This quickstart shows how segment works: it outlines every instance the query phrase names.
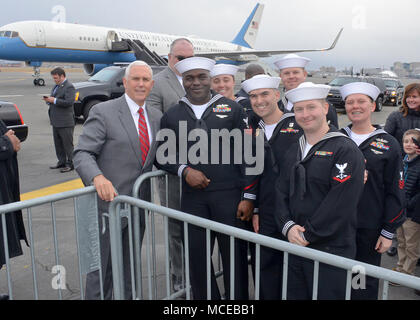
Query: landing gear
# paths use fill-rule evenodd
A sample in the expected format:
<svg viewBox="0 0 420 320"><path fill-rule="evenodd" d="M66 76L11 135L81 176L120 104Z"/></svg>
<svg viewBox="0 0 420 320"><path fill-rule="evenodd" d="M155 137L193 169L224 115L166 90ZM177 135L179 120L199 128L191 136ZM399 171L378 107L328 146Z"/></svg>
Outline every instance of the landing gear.
<svg viewBox="0 0 420 320"><path fill-rule="evenodd" d="M35 79L33 81L34 85L37 86L45 86L45 80L41 78L40 77L40 67L33 67L34 71L33 77L35 77Z"/></svg>

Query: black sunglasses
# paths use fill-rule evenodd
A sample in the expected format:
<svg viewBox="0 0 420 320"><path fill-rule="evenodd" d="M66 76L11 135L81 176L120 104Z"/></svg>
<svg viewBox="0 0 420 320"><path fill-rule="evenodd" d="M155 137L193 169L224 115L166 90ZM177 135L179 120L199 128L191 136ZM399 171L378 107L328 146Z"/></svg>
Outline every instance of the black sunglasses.
<svg viewBox="0 0 420 320"><path fill-rule="evenodd" d="M177 60L181 61L188 58L191 58L193 56L188 56L188 57L177 55L179 56L174 56L178 59Z"/></svg>

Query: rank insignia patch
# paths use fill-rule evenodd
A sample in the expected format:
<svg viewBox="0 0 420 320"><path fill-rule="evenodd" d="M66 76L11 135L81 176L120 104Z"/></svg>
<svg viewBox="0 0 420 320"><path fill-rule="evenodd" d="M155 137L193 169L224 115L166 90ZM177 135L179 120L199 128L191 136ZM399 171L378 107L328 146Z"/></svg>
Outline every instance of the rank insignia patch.
<svg viewBox="0 0 420 320"><path fill-rule="evenodd" d="M405 182L403 176L403 172L400 172L399 188L402 190L403 189L404 189Z"/></svg>
<svg viewBox="0 0 420 320"><path fill-rule="evenodd" d="M214 109L213 107L213 112L218 113L222 113L231 112L231 107L230 109L229 105L223 104L219 105L217 105Z"/></svg>
<svg viewBox="0 0 420 320"><path fill-rule="evenodd" d="M378 141L375 141L370 144L370 145L378 149L385 150L389 150L390 147L386 145L382 142Z"/></svg>
<svg viewBox="0 0 420 320"><path fill-rule="evenodd" d="M333 152L323 151L316 151L314 155L317 156L332 156L333 154Z"/></svg>
<svg viewBox="0 0 420 320"><path fill-rule="evenodd" d="M350 179L351 177L351 175L347 175L344 173L346 168L348 164L346 163L344 164L336 164L337 169L339 170L339 174L337 176L333 177L333 179L341 183L342 183Z"/></svg>

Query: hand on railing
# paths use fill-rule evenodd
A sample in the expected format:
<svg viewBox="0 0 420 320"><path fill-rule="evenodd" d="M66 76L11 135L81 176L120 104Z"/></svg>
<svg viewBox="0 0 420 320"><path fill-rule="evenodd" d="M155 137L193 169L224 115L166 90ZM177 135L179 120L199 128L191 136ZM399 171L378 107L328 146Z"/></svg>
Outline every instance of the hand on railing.
<svg viewBox="0 0 420 320"><path fill-rule="evenodd" d="M93 182L99 197L101 199L108 202L113 201L116 196L118 195L116 192L114 187L111 182L102 175L97 175L99 176L94 177Z"/></svg>

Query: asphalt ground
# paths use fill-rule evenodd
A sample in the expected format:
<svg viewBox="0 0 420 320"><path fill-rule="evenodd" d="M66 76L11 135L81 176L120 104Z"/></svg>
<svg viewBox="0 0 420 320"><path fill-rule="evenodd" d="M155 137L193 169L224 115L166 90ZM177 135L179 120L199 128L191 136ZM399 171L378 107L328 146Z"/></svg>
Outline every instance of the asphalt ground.
<svg viewBox="0 0 420 320"><path fill-rule="evenodd" d="M68 173L61 173L57 170L50 170L49 166L54 165L57 161L53 144L52 132L47 113L48 107L41 99L43 95L49 95L54 84L48 72L45 69L41 76L46 80L46 87L36 87L32 84L33 79L30 71L11 72L0 69L0 100L9 101L17 104L25 122L29 127L29 134L18 155L22 199L27 199L71 189L82 187L75 170ZM55 258L51 215L49 204L32 209L34 242L36 256L35 261L40 299L54 300L58 298L58 291L52 288L52 282L56 273L51 272L56 264ZM80 299L80 290L76 252L75 228L72 199L59 202L56 206L59 263L66 268L66 276L67 289L62 291L62 299ZM30 251L24 244L24 255L11 260L11 270L13 282L14 299L33 299L33 292ZM163 296L165 289L165 266L163 262L164 252L163 237L157 240L158 260L158 269L157 273L159 281L158 296ZM389 294L389 299L399 300L404 299L411 300L420 299L411 289L400 287L390 287ZM384 105L383 111L373 113L373 123L384 124L389 114L398 108ZM74 70L66 75L71 82L85 81L89 77L81 72ZM0 294L8 291L6 272L4 267L0 272ZM396 265L397 257L390 257L385 254L382 260L382 267L391 268ZM78 138L82 130L83 121L79 120L76 125L74 133L74 144L77 145ZM339 126L343 127L349 123L346 114L339 114ZM161 218L157 218L156 229L158 234L163 234L163 223ZM309 82L324 83L331 79L317 78L308 78ZM401 79L404 85L416 80ZM25 224L28 232L28 219L24 211ZM416 268L416 274L420 276L420 268Z"/></svg>

